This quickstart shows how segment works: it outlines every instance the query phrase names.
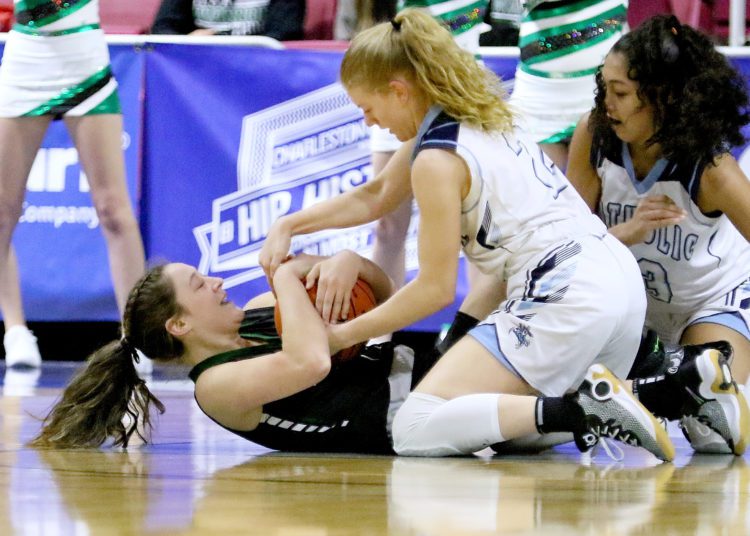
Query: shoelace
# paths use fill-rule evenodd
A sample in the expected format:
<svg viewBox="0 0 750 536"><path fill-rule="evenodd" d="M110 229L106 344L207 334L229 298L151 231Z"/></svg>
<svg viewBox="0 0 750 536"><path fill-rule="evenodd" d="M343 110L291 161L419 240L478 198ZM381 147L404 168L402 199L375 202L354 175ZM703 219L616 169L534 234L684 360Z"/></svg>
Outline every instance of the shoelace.
<svg viewBox="0 0 750 536"><path fill-rule="evenodd" d="M599 437L598 442L590 449L581 454L581 463L585 466L590 466L599 449L600 445L610 460L618 463L624 461L624 450L612 440L604 437Z"/></svg>

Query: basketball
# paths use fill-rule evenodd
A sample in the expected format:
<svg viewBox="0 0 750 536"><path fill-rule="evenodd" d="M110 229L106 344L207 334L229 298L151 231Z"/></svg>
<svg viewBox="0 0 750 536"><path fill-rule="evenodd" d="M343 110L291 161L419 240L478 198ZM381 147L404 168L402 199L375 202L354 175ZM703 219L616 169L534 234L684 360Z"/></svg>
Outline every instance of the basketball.
<svg viewBox="0 0 750 536"><path fill-rule="evenodd" d="M352 290L348 320L357 317L373 309L376 305L376 301L371 286L362 279L358 279ZM333 362L342 362L354 358L361 350L366 342L361 342L349 348L343 349L331 357ZM279 307L277 303L274 309L274 320L277 331L281 337L282 331L282 325ZM317 281L307 292L313 304L315 303L317 292Z"/></svg>

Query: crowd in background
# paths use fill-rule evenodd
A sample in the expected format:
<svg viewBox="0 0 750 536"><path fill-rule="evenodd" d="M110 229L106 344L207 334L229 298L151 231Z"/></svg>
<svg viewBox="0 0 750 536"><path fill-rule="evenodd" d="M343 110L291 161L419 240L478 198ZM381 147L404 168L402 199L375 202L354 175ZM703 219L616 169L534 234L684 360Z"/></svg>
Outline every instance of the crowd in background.
<svg viewBox="0 0 750 536"><path fill-rule="evenodd" d="M221 1L197 0L145 0L124 4L115 0L99 0L104 33L144 34L247 35L265 35L281 40L349 40L356 31L378 21L386 20L395 14L398 0L225 0ZM673 13L682 22L698 28L714 38L718 44L727 44L730 0L630 0L628 20L631 29L654 14ZM493 0L485 20L492 28L481 36L481 46L516 46L524 0ZM13 23L13 0L0 0L0 31L8 31Z"/></svg>

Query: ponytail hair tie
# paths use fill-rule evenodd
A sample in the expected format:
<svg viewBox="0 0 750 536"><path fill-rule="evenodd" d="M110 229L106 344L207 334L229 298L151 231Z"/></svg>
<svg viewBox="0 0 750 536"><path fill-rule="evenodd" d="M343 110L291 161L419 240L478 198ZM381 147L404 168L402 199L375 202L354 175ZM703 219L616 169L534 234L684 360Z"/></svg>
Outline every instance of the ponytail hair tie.
<svg viewBox="0 0 750 536"><path fill-rule="evenodd" d="M128 353L135 362L138 363L140 359L136 350L135 346L133 346L131 342L124 336L120 341L122 347L124 351Z"/></svg>
<svg viewBox="0 0 750 536"><path fill-rule="evenodd" d="M392 26L395 31L399 32L401 29L401 22L394 19L391 19L390 21Z"/></svg>

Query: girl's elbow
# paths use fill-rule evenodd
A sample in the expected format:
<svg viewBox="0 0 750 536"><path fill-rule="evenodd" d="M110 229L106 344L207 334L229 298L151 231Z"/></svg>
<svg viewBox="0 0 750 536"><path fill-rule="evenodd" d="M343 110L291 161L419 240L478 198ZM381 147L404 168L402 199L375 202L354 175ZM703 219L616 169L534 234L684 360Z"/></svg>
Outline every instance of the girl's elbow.
<svg viewBox="0 0 750 536"><path fill-rule="evenodd" d="M331 369L331 354L327 351L321 351L315 352L315 354L310 360L307 367L308 371L315 384L327 377Z"/></svg>
<svg viewBox="0 0 750 536"><path fill-rule="evenodd" d="M429 307L438 310L454 303L456 292L456 285L455 280L446 280L441 278L421 277L421 274L418 274L416 282L419 288L419 292L422 296L426 297L429 303Z"/></svg>
<svg viewBox="0 0 750 536"><path fill-rule="evenodd" d="M446 284L437 287L430 294L433 300L433 306L437 309L441 309L449 305L453 304L456 296L456 289L455 285Z"/></svg>
<svg viewBox="0 0 750 536"><path fill-rule="evenodd" d="M455 299L455 288L453 293L447 292L443 293L440 297L439 304L439 308L441 309L450 305L452 305Z"/></svg>
<svg viewBox="0 0 750 536"><path fill-rule="evenodd" d="M299 351L286 349L288 363L292 366L288 369L290 375L301 381L310 385L315 385L329 374L331 367L331 358L327 348L316 349L310 348L299 349Z"/></svg>

